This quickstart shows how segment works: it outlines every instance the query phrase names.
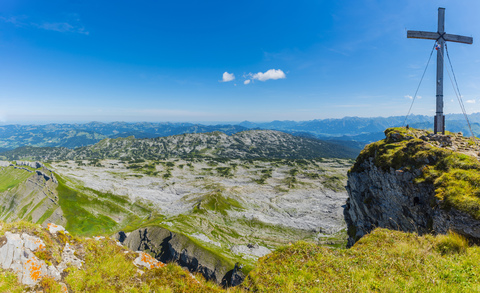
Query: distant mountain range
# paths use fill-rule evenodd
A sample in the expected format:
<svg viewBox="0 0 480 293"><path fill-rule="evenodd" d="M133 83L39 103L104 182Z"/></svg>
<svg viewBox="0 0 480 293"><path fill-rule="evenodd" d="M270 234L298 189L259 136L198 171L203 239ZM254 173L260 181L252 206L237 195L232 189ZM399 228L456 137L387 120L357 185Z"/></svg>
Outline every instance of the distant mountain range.
<svg viewBox="0 0 480 293"><path fill-rule="evenodd" d="M24 146L43 147L58 147L73 148L95 144L101 140L107 138L114 138L134 136L136 138L151 138L168 136L186 133L201 133L219 131L229 135L249 129L242 126L234 125L216 125L212 126L188 123L149 123L145 122L139 123L113 122L114 123L91 122L84 124L58 124L36 125L8 125L0 126L0 150L9 150Z"/></svg>
<svg viewBox="0 0 480 293"><path fill-rule="evenodd" d="M393 116L391 117L375 117L371 118L349 117L338 119L328 119L305 121L276 121L260 123L244 121L236 125L231 124L221 125L207 125L188 123L151 123L147 122L137 123L116 122L110 123L94 122L83 124L14 125L0 125L0 152L25 146L40 147L62 147L72 149L84 146L92 145L106 138L116 138L133 136L137 138L154 138L189 133L203 133L219 131L229 135L251 129L258 129L277 130L297 136L329 140L354 148L361 148L366 144L384 138L383 131L388 127L403 126L405 116ZM469 129L462 114L451 114L446 116L446 129L453 132L462 132L469 136ZM407 123L413 128L431 129L433 125L433 116L412 115L408 117ZM475 135L480 135L480 112L468 115Z"/></svg>
<svg viewBox="0 0 480 293"><path fill-rule="evenodd" d="M248 128L253 128L279 130L291 133L307 133L321 139L352 140L367 143L375 141L384 137L383 132L386 128L404 126L405 116L392 116L390 117L373 117L369 118L353 117L346 117L339 119L329 119L305 121L275 121L264 123L257 123L246 121L237 124ZM468 136L469 130L465 119L462 114L449 114L445 116L447 121L446 126L447 130L454 132L462 132ZM406 121L409 126L416 128L429 129L433 129L433 117L422 115L410 115ZM480 135L480 113L475 113L468 116L470 122L476 136Z"/></svg>
<svg viewBox="0 0 480 293"><path fill-rule="evenodd" d="M132 160L159 160L173 157L182 158L205 158L252 159L304 159L327 158L355 158L361 149L345 146L337 143L322 141L317 139L295 136L283 132L270 130L249 130L230 135L220 132L186 134L163 137L137 139L133 137L121 138L107 138L93 145L71 149L63 147L31 147L27 146L4 152L0 156L10 160L26 159L41 160L94 160L109 159Z"/></svg>

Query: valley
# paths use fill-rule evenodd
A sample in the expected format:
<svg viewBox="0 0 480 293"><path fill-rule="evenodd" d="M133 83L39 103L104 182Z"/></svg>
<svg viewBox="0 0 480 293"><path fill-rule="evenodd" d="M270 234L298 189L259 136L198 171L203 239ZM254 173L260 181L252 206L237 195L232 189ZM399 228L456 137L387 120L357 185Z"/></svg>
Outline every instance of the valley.
<svg viewBox="0 0 480 293"><path fill-rule="evenodd" d="M180 238L191 249L204 251L213 256L198 262L222 263L221 267L216 267L210 271L227 271L241 263L243 277L254 267L257 259L284 245L300 240L343 248L347 238L343 209L347 196L345 188L347 170L354 162L350 159L329 158L303 159L259 158L255 159L204 157L174 158L151 160L140 158L120 159L82 159L51 161L47 163L38 163L26 161L1 161L0 176L10 182L0 192L0 219L9 222L23 219L45 225L51 222L63 225L74 235L91 236L112 236L118 232L129 234L142 229L162 228ZM167 252L157 251L158 257ZM219 281L223 276L215 276Z"/></svg>
<svg viewBox="0 0 480 293"><path fill-rule="evenodd" d="M187 212L209 211L221 215L229 215L250 221L257 221L272 225L280 225L294 229L332 234L341 230L342 225L340 209L346 198L344 187L346 183L346 172L352 161L339 159L303 160L240 160L190 159L192 160L170 159L165 161L124 162L116 160L95 161L94 165L86 161L66 161L51 163L51 166L60 177L65 179L72 188L77 186L112 194L126 198L130 201L148 203L156 212L169 217L174 217Z"/></svg>

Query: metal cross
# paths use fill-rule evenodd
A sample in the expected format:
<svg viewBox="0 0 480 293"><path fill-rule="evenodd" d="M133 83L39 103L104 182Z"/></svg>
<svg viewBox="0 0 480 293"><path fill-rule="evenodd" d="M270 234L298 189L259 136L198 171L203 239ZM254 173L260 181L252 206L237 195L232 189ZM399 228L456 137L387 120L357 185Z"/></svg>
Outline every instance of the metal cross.
<svg viewBox="0 0 480 293"><path fill-rule="evenodd" d="M438 8L438 32L413 31L409 30L407 32L407 38L411 38L436 40L438 45L436 48L437 50L437 68L436 79L437 83L436 90L436 113L434 121L434 132L435 134L439 132L445 134L445 118L443 114L443 74L444 60L443 56L444 52L444 45L446 41L456 42L460 43L471 44L473 43L473 38L464 36L448 34L445 33L445 8Z"/></svg>

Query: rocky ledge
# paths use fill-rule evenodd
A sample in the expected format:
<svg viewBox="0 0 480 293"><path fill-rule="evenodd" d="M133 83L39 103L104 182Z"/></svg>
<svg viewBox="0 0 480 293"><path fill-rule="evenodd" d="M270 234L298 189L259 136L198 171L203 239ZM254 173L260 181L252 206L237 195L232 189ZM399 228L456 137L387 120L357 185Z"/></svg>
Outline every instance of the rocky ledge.
<svg viewBox="0 0 480 293"><path fill-rule="evenodd" d="M369 145L362 151L348 175L347 189L349 196L343 213L348 226L348 246L351 246L363 236L377 227L420 233L444 234L450 230L463 235L476 242L480 242L480 200L478 196L480 189L478 185L480 173L477 142L462 136L461 133L443 135L433 134L422 130L399 128L390 128L385 131L386 139Z"/></svg>
<svg viewBox="0 0 480 293"><path fill-rule="evenodd" d="M120 232L114 236L121 244L135 251L147 251L157 259L163 262L175 262L192 272L197 272L202 274L207 280L211 280L225 287L236 286L242 283L245 278L245 274L241 270L241 266L237 264L232 264L218 255L209 250L197 245L187 236L172 232L166 229L159 227L145 227L128 233Z"/></svg>

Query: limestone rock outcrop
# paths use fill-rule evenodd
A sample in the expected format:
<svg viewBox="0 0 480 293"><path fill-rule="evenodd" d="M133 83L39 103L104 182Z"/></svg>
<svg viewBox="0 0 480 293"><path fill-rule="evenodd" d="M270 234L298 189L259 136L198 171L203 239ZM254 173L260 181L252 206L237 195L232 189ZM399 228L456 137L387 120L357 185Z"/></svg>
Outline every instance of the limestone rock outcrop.
<svg viewBox="0 0 480 293"><path fill-rule="evenodd" d="M457 167L461 169L463 165L455 166L444 166L453 159L444 159L454 153L452 149L442 149L442 147L455 147L456 143L452 137L431 139L432 135L413 132L409 135L396 131L386 130L387 138L383 141L367 146L358 158L354 166L348 174L347 190L349 195L344 211L344 215L348 228L348 247L352 245L363 236L378 227L418 233L444 234L451 230L463 235L474 241L480 242L480 220L473 215L461 210L456 206L438 195L442 187L437 179L442 175L441 170L452 170ZM472 157L472 164L476 162L476 158ZM433 145L431 141L436 141L438 145ZM457 141L462 140L458 136Z"/></svg>
<svg viewBox="0 0 480 293"><path fill-rule="evenodd" d="M46 246L44 242L41 238L24 233L12 233L7 231L4 236L0 238L0 263L3 269L15 271L21 283L25 285L32 286L36 285L45 277L50 277L56 281L61 281L64 270L69 266L82 267L82 261L75 256L75 251L67 242L62 252L62 260L59 264L55 265L51 263L49 264L44 260L40 259L36 254L41 254L46 251Z"/></svg>
<svg viewBox="0 0 480 293"><path fill-rule="evenodd" d="M145 267L149 269L163 267L165 266L165 264L157 260L148 254L144 252L138 252L138 257L136 258L135 259L133 263L137 266Z"/></svg>
<svg viewBox="0 0 480 293"><path fill-rule="evenodd" d="M14 165L12 164L8 161L0 161L0 167L7 167L11 165Z"/></svg>
<svg viewBox="0 0 480 293"><path fill-rule="evenodd" d="M45 166L41 163L37 161L34 162L30 161L17 161L15 162L17 166L27 166L36 169L44 167Z"/></svg>
<svg viewBox="0 0 480 293"><path fill-rule="evenodd" d="M67 278L71 271L66 269L73 267L82 271L91 259L86 257L90 240L96 242L99 246L114 245L113 239L102 236L95 237L82 240L74 237L60 225L49 223L46 229L39 226L35 228L12 225L12 231L6 231L0 238L0 265L2 269L13 272L18 276L18 282L32 290L36 290L45 286L42 280L46 278L53 280L62 288L63 292L69 292L69 288L65 283L69 284ZM122 246L118 251L137 267L137 276L141 276L147 270L166 267L165 263L158 260L145 252L128 250L117 241L117 245ZM189 274L195 283L199 282L193 275ZM1 222L0 229L4 228Z"/></svg>
<svg viewBox="0 0 480 293"><path fill-rule="evenodd" d="M430 201L435 201L433 184L414 184L412 181L418 174L393 170L386 172L375 166L371 159L361 164L365 169L361 172L351 172L348 176L347 190L349 195L344 212L349 231L348 246L352 245L363 236L378 227L394 229L404 231L416 231L423 234L433 230L433 216L435 212L434 208L430 207Z"/></svg>

